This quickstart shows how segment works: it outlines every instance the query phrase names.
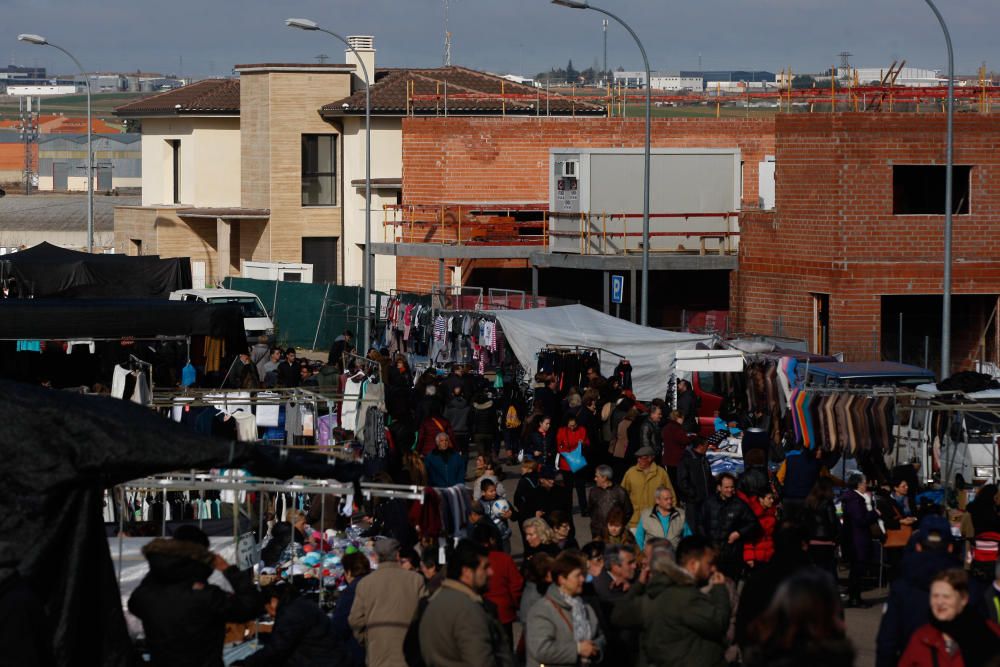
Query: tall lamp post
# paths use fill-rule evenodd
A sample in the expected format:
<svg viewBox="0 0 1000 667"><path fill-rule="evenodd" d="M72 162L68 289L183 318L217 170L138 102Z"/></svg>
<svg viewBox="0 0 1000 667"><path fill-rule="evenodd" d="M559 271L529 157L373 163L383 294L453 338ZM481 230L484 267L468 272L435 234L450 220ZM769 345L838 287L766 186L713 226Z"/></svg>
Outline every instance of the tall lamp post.
<svg viewBox="0 0 1000 667"><path fill-rule="evenodd" d="M365 315L363 326L364 346L371 345L371 319L370 306L373 272L371 245L371 130L370 115L371 111L370 96L370 77L363 60L350 42L339 34L321 27L314 21L302 18L290 18L285 21L286 26L309 31L319 31L332 36L344 43L354 55L361 68L365 84L365 128L366 134L365 163L365 243L363 267L363 311Z"/></svg>
<svg viewBox="0 0 1000 667"><path fill-rule="evenodd" d="M62 47L50 42L44 37L34 34L19 34L17 40L36 45L49 46L62 52L74 62L84 77L86 83L87 105L87 227L87 251L92 253L94 244L94 219L93 212L94 208L93 157L92 140L93 128L92 123L91 90L90 79L80 62L68 51Z"/></svg>
<svg viewBox="0 0 1000 667"><path fill-rule="evenodd" d="M937 19L942 29L947 47L948 67L946 125L945 215L944 236L942 326L941 363L940 380L950 377L951 371L950 353L951 343L952 260L953 141L954 93L953 87L954 77L954 60L952 43L948 29L943 17L932 0L925 0Z"/></svg>
<svg viewBox="0 0 1000 667"><path fill-rule="evenodd" d="M649 258L649 220L650 198L651 112L651 76L649 62L643 45L632 28L617 16L608 11L590 4L586 1L572 0L551 0L553 4L575 9L590 9L605 15L614 20L627 30L635 41L641 53L644 62L646 82L645 118L644 169L643 196L642 262L641 281L641 316L640 323L644 326L648 325Z"/></svg>

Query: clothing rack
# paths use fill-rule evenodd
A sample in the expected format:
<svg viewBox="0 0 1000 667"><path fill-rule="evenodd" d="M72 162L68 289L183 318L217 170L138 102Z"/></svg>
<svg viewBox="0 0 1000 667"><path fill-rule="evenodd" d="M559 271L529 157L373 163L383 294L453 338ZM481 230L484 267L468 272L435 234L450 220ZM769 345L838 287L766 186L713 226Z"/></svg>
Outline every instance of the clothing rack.
<svg viewBox="0 0 1000 667"><path fill-rule="evenodd" d="M849 394L872 397L873 398L877 397L890 396L897 398L913 397L917 394L911 390L901 390L897 387L893 386L872 386L868 387L813 385L811 384L800 387L792 387L805 391L813 393L834 394Z"/></svg>
<svg viewBox="0 0 1000 667"><path fill-rule="evenodd" d="M129 361L130 365L143 367L144 369L148 370L149 389L151 395L154 390L153 366L150 362L144 361L133 354L129 354Z"/></svg>
<svg viewBox="0 0 1000 667"><path fill-rule="evenodd" d="M355 353L345 352L344 356L352 358L358 360L372 370L380 370L380 366L379 362L364 356L359 355Z"/></svg>
<svg viewBox="0 0 1000 667"><path fill-rule="evenodd" d="M355 492L354 484L297 478L285 481L262 477L246 477L234 478L223 475L191 471L156 475L127 482L115 488L119 507L118 558L118 584L120 590L124 544L125 492L129 490L153 490L162 493L165 504L168 488L177 491L203 491L208 490L231 491L274 492L350 496ZM238 551L240 542L239 519L239 495L233 500L233 536ZM258 535L264 536L264 494L259 492ZM321 524L325 526L326 502L321 502L320 507ZM161 528L161 536L166 536L166 508L164 507ZM320 586L320 603L324 602L325 590ZM296 563L293 555L293 568ZM248 508L251 501L247 500Z"/></svg>
<svg viewBox="0 0 1000 667"><path fill-rule="evenodd" d="M488 311L479 310L457 309L441 309L436 311L434 316L439 315L446 317L459 315L462 316L468 315L482 319L487 319L496 322L496 315Z"/></svg>
<svg viewBox="0 0 1000 667"><path fill-rule="evenodd" d="M375 497L396 498L410 500L417 500L422 503L424 499L424 493L423 488L417 485L401 485L363 482L360 486L363 495L367 500Z"/></svg>
<svg viewBox="0 0 1000 667"><path fill-rule="evenodd" d="M80 337L66 336L62 337L24 338L0 337L0 342L15 342L21 340L36 340L48 342L63 342L72 340L78 342L90 341L95 342L125 342L129 343L142 342L171 342L190 341L191 336L176 336L162 335L164 336L146 337L139 338L127 336L123 337Z"/></svg>
<svg viewBox="0 0 1000 667"><path fill-rule="evenodd" d="M552 344L547 344L542 351L571 353L592 352L605 352L620 359L626 359L628 357L602 347L577 345L573 346Z"/></svg>

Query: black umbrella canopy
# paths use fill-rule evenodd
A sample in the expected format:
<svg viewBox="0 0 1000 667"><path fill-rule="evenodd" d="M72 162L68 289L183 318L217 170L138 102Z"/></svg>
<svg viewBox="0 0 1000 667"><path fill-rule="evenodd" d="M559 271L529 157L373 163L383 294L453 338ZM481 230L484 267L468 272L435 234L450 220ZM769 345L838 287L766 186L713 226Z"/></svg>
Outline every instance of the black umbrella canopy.
<svg viewBox="0 0 1000 667"><path fill-rule="evenodd" d="M351 478L357 467L329 467L308 459L299 467L260 448L243 443L228 442L191 432L139 405L111 398L79 395L0 380L0 457L0 549L19 562L18 570L43 600L48 614L54 654L58 665L132 665L136 659L127 633L114 569L106 539L102 514L102 489L133 479L169 471L241 466L258 475L288 477L306 470L314 476Z"/></svg>

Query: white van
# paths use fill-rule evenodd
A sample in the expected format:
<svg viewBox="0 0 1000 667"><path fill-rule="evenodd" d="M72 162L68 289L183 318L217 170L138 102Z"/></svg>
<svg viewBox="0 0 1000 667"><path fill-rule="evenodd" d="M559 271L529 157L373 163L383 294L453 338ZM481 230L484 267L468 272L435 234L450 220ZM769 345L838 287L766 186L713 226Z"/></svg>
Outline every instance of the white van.
<svg viewBox="0 0 1000 667"><path fill-rule="evenodd" d="M980 485L998 480L1000 465L996 441L1000 434L1000 418L991 411L1000 412L1000 390L995 389L963 394L938 390L937 385L930 383L917 386L912 408L908 411L897 406L896 447L887 457L889 465L905 463L916 457L922 462L921 473L927 482L931 475L931 465L935 441L935 411L928 407L933 402L936 407L954 403L956 410L944 410L950 417L943 427L944 436L939 438L941 477L950 486L954 481L956 474L961 474L966 483ZM969 410L977 404L981 404L985 411Z"/></svg>
<svg viewBox="0 0 1000 667"><path fill-rule="evenodd" d="M262 303L256 295L249 292L224 289L189 289L172 292L169 296L169 300L188 301L194 301L215 304L233 303L239 305L243 313L245 330L248 342L253 343L259 342L262 336L266 338L269 345L274 345L274 325Z"/></svg>

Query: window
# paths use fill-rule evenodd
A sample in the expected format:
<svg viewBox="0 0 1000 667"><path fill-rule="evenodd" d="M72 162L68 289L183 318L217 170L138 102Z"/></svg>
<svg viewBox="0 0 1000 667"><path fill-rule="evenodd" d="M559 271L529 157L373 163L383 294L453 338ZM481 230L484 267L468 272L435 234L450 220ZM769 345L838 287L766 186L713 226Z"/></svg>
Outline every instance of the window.
<svg viewBox="0 0 1000 667"><path fill-rule="evenodd" d="M263 318L268 316L262 305L256 297L246 297L230 296L228 297L215 297L208 299L208 302L214 304L221 304L226 303L239 305L244 318Z"/></svg>
<svg viewBox="0 0 1000 667"><path fill-rule="evenodd" d="M829 355L830 298L829 294L824 294L812 293L814 314L813 329L813 354Z"/></svg>
<svg viewBox="0 0 1000 667"><path fill-rule="evenodd" d="M698 372L698 379L700 391L711 394L720 394L721 392L717 386L715 374L714 372Z"/></svg>
<svg viewBox="0 0 1000 667"><path fill-rule="evenodd" d="M172 202L176 204L181 203L181 140L174 139L167 141L171 149L172 198Z"/></svg>
<svg viewBox="0 0 1000 667"><path fill-rule="evenodd" d="M332 206L337 204L336 181L336 135L302 135L302 152L301 202L303 206Z"/></svg>
<svg viewBox="0 0 1000 667"><path fill-rule="evenodd" d="M945 215L945 191L946 167L937 165L893 165L893 215ZM963 215L969 213L969 203L971 166L953 165L953 187L952 196L953 214Z"/></svg>

